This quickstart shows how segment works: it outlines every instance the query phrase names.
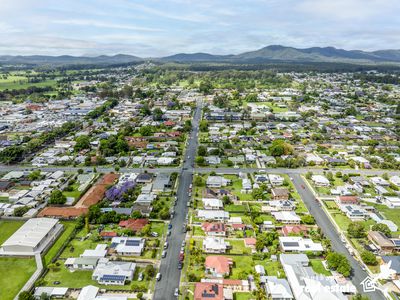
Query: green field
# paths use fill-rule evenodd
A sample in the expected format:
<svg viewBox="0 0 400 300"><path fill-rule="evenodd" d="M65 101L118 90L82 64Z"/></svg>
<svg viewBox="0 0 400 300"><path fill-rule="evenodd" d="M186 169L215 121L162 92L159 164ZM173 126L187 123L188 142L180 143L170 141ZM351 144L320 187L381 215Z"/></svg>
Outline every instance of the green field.
<svg viewBox="0 0 400 300"><path fill-rule="evenodd" d="M43 259L43 261L44 265L48 265L55 256L57 253L68 239L72 233L75 227L75 223L73 222L61 222L64 226L64 230L60 236L54 244L45 255Z"/></svg>
<svg viewBox="0 0 400 300"><path fill-rule="evenodd" d="M15 296L27 281L36 269L36 264L33 258L29 259L23 258L10 258L2 257L0 260L0 274L8 274L5 276L0 276L0 299L5 300L13 299ZM0 245L11 236L18 228L22 226L24 222L20 221L12 221L2 220L0 223Z"/></svg>
<svg viewBox="0 0 400 300"><path fill-rule="evenodd" d="M0 223L0 244L1 244L9 238L18 228L22 226L24 222L22 221L15 221L1 220Z"/></svg>
<svg viewBox="0 0 400 300"><path fill-rule="evenodd" d="M1 77L0 78L0 91L8 89L10 90L15 89L22 89L27 88L31 86L41 87L50 86L52 87L56 85L57 82L54 80L47 80L40 82L28 82L28 81L27 77L20 75L10 75L5 79Z"/></svg>
<svg viewBox="0 0 400 300"><path fill-rule="evenodd" d="M36 264L33 258L29 259L21 258L0 258L0 274L4 274L0 278L0 299L5 300L12 300L15 296L28 280L36 270Z"/></svg>

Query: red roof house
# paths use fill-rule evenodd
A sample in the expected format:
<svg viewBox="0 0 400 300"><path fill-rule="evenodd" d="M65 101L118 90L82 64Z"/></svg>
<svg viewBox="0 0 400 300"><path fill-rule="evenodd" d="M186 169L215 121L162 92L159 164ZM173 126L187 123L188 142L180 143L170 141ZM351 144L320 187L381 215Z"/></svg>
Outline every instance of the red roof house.
<svg viewBox="0 0 400 300"><path fill-rule="evenodd" d="M135 232L137 232L143 229L143 227L147 225L149 223L148 219L147 219L141 218L143 219L131 219L120 221L119 226L124 228L129 229Z"/></svg>
<svg viewBox="0 0 400 300"><path fill-rule="evenodd" d="M194 296L194 300L224 300L223 289L223 285L221 284L202 282L198 283L196 283L195 287Z"/></svg>
<svg viewBox="0 0 400 300"><path fill-rule="evenodd" d="M343 205L350 204L359 204L359 201L357 196L338 196L336 199L336 203L339 204Z"/></svg>
<svg viewBox="0 0 400 300"><path fill-rule="evenodd" d="M308 231L307 227L303 225L284 225L282 228L282 232L284 236L295 235L299 235L301 234L306 235Z"/></svg>
<svg viewBox="0 0 400 300"><path fill-rule="evenodd" d="M202 224L202 228L204 232L208 235L212 236L226 236L226 229L225 224L221 223L210 223L206 222Z"/></svg>
<svg viewBox="0 0 400 300"><path fill-rule="evenodd" d="M214 255L212 256L207 256L205 262L205 266L206 272L210 273L213 277L224 277L225 275L229 275L230 271L230 267L231 267L233 263L233 259L223 256L218 256Z"/></svg>

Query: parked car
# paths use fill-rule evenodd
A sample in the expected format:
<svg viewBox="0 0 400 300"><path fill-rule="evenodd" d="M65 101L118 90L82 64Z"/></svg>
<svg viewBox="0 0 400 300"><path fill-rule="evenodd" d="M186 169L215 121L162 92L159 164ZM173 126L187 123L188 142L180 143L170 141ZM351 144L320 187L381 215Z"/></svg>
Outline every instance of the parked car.
<svg viewBox="0 0 400 300"><path fill-rule="evenodd" d="M175 288L174 296L177 297L179 296L179 288Z"/></svg>
<svg viewBox="0 0 400 300"><path fill-rule="evenodd" d="M156 278L157 281L160 281L162 276L161 273L157 273Z"/></svg>
<svg viewBox="0 0 400 300"><path fill-rule="evenodd" d="M162 254L162 258L165 258L167 255L167 251L165 250L163 250Z"/></svg>

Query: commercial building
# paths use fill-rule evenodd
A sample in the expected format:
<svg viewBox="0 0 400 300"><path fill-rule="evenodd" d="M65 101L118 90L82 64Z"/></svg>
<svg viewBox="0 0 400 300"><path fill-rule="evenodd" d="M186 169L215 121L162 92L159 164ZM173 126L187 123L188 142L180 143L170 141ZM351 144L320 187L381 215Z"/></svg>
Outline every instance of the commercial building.
<svg viewBox="0 0 400 300"><path fill-rule="evenodd" d="M0 251L0 255L25 256L33 256L37 253L41 253L49 247L56 239L61 232L63 227L56 219L42 218L34 218L29 220L25 223L7 240L2 245Z"/></svg>

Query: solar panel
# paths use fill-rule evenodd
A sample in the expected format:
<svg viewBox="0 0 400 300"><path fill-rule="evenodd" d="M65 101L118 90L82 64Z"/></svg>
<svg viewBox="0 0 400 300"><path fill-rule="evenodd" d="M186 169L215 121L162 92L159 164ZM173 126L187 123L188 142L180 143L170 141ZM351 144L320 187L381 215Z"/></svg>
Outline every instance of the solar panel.
<svg viewBox="0 0 400 300"><path fill-rule="evenodd" d="M282 242L283 246L288 247L295 247L299 246L298 242L283 242L283 244Z"/></svg>
<svg viewBox="0 0 400 300"><path fill-rule="evenodd" d="M392 243L393 242L395 246L400 246L400 239L392 239Z"/></svg>
<svg viewBox="0 0 400 300"><path fill-rule="evenodd" d="M136 240L127 240L126 242L126 246L138 246L140 245L140 241Z"/></svg>
<svg viewBox="0 0 400 300"><path fill-rule="evenodd" d="M101 278L101 280L108 281L123 281L125 280L125 276L121 275L103 275Z"/></svg>

